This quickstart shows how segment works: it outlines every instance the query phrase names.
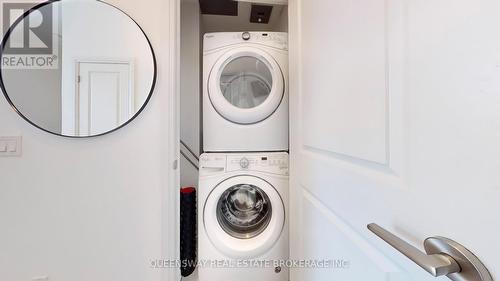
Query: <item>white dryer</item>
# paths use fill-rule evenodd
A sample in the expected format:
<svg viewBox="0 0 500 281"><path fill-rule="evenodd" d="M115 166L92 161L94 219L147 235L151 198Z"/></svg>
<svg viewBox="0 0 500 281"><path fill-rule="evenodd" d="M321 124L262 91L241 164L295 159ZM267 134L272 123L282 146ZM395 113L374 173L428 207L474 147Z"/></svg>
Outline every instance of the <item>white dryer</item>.
<svg viewBox="0 0 500 281"><path fill-rule="evenodd" d="M198 204L198 234L199 240L198 267L199 281L253 281L257 280L276 281L288 281L289 276L287 268L281 265L289 258L288 239L288 154L283 153L225 154L219 153L208 153L202 155L200 159L200 178L198 191L199 195Z"/></svg>
<svg viewBox="0 0 500 281"><path fill-rule="evenodd" d="M232 32L230 33L209 33L204 35L203 76L203 146L205 152L252 151L287 151L289 147L288 142L288 127L289 120L288 111L288 33L266 32Z"/></svg>

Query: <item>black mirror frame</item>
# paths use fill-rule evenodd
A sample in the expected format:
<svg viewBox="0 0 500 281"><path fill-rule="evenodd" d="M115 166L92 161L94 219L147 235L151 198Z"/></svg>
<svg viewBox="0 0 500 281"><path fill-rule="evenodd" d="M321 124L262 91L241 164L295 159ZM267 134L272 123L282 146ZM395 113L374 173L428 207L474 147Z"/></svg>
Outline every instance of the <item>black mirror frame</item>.
<svg viewBox="0 0 500 281"><path fill-rule="evenodd" d="M142 113L150 101L154 92L157 81L157 59L152 45L150 40L145 32L135 19L121 9L111 4L107 3L102 0L94 0L96 1L112 7L125 14L128 18L134 22L141 31L148 43L152 55L154 72L153 73L153 79L150 91L144 103L138 111L125 123L109 131L100 134L87 136L71 136L60 133L53 132L41 127L22 114L13 102L7 93L2 74L2 66L0 63L0 88L7 101L15 112L31 125L50 134L62 137L74 139L80 139L93 138L109 134L121 129L128 125ZM33 12L47 5L50 5L57 2L61 2L63 0L49 0L35 6L26 12L12 24L3 37L0 47L0 59L2 58L8 40L14 28Z"/></svg>

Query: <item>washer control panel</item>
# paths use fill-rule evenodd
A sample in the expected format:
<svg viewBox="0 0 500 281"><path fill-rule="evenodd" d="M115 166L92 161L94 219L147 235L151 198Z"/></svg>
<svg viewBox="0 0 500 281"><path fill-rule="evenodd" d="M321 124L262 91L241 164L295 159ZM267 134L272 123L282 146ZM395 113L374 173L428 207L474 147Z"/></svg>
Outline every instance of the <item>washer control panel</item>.
<svg viewBox="0 0 500 281"><path fill-rule="evenodd" d="M255 154L247 154L243 155L235 154L234 155L230 154L227 155L227 172L236 171L257 171L270 173L284 175L288 175L289 168L288 159L288 153L257 153Z"/></svg>
<svg viewBox="0 0 500 281"><path fill-rule="evenodd" d="M205 153L200 158L200 174L207 175L227 172L244 171L254 171L289 176L289 158L288 153L282 152L277 152L271 153L247 153L243 154L237 153Z"/></svg>
<svg viewBox="0 0 500 281"><path fill-rule="evenodd" d="M199 168L200 175L209 175L223 173L226 171L226 161L227 157L225 155L216 153L207 153L200 156Z"/></svg>

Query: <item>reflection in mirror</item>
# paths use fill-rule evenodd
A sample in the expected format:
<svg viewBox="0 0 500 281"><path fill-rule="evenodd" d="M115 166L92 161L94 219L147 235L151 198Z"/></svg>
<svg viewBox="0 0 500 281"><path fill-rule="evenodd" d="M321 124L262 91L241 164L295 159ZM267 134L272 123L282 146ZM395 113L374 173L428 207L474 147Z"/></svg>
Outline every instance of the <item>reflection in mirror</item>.
<svg viewBox="0 0 500 281"><path fill-rule="evenodd" d="M4 6L14 20L2 43L1 66L1 86L8 100L23 118L39 128L54 134L72 137L85 137L105 134L123 126L133 119L142 111L149 99L153 90L156 78L156 64L154 54L149 41L144 33L134 20L117 8L100 1L84 0L65 0L41 4L32 9L34 5L14 3Z"/></svg>

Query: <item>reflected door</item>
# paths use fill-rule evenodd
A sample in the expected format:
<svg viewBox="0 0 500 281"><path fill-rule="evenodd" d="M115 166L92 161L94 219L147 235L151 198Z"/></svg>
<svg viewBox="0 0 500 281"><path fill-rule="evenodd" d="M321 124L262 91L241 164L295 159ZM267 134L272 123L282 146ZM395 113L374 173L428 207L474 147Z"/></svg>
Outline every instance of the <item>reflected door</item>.
<svg viewBox="0 0 500 281"><path fill-rule="evenodd" d="M131 76L131 67L130 63L124 63L78 62L77 97L76 129L80 136L95 135L101 134L107 132L111 128L120 126L132 117L134 112L134 101L133 88Z"/></svg>

